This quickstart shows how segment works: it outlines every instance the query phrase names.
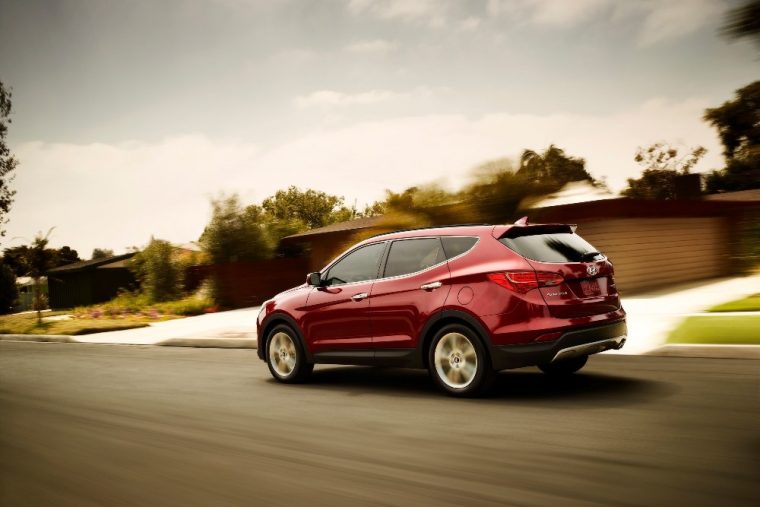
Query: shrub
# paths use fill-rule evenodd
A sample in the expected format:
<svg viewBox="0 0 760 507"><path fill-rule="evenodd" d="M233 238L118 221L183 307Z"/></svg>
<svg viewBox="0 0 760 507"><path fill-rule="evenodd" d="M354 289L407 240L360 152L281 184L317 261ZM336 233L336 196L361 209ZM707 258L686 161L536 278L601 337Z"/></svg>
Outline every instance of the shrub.
<svg viewBox="0 0 760 507"><path fill-rule="evenodd" d="M152 302L148 296L141 293L123 292L111 301L98 305L75 308L72 313L75 318L82 319L97 319L101 318L112 319L140 319L147 318L153 320L157 320L168 317L196 315L216 311L215 303L204 294L200 293L176 300L163 302Z"/></svg>
<svg viewBox="0 0 760 507"><path fill-rule="evenodd" d="M16 276L11 268L3 264L4 265L0 265L0 314L6 314L11 312L18 298L18 291L16 285Z"/></svg>
<svg viewBox="0 0 760 507"><path fill-rule="evenodd" d="M139 281L144 295L152 302L160 302L180 298L183 272L181 265L173 260L173 248L169 242L152 238L147 247L132 258L130 263L130 267Z"/></svg>
<svg viewBox="0 0 760 507"><path fill-rule="evenodd" d="M254 261L271 257L272 247L262 226L263 219L261 210L255 206L243 207L236 195L227 197L223 197L212 201L212 217L205 229L200 239L200 243L207 254L212 263L217 264L239 261Z"/></svg>

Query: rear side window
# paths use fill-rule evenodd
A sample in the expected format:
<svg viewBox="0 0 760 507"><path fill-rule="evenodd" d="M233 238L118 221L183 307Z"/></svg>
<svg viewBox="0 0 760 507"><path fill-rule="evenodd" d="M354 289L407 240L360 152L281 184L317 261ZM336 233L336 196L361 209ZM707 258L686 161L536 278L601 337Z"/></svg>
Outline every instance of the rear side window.
<svg viewBox="0 0 760 507"><path fill-rule="evenodd" d="M446 256L449 260L470 250L477 242L479 238L473 237L442 236L441 239Z"/></svg>
<svg viewBox="0 0 760 507"><path fill-rule="evenodd" d="M399 240L392 243L388 256L384 276L387 277L400 276L420 271L444 261L445 257L439 238L420 238L422 239Z"/></svg>
<svg viewBox="0 0 760 507"><path fill-rule="evenodd" d="M526 234L511 238L507 237L498 240L517 253L529 259L544 262L586 262L602 258L601 254L590 244L578 235L571 232L557 232L553 233Z"/></svg>
<svg viewBox="0 0 760 507"><path fill-rule="evenodd" d="M358 249L348 254L329 269L325 282L326 285L335 285L376 279L380 260L385 247L385 243L375 243Z"/></svg>

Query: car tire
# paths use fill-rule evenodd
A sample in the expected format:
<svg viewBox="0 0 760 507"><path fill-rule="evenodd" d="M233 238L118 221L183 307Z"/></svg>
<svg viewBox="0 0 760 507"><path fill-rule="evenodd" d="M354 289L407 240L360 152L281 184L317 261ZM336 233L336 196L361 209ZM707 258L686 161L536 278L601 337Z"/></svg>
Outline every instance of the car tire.
<svg viewBox="0 0 760 507"><path fill-rule="evenodd" d="M570 358L550 363L538 365L538 368L546 374L558 376L570 375L580 370L586 363L588 359L587 355Z"/></svg>
<svg viewBox="0 0 760 507"><path fill-rule="evenodd" d="M302 343L294 331L288 325L278 325L273 328L267 336L266 343L265 359L271 374L275 380L285 383L299 383L307 379L312 372L314 365L308 362Z"/></svg>
<svg viewBox="0 0 760 507"><path fill-rule="evenodd" d="M491 365L486 348L475 332L465 325L451 324L444 327L437 332L431 341L428 353L428 367L430 375L437 386L449 395L463 397L474 397L484 394L491 385L495 373Z"/></svg>

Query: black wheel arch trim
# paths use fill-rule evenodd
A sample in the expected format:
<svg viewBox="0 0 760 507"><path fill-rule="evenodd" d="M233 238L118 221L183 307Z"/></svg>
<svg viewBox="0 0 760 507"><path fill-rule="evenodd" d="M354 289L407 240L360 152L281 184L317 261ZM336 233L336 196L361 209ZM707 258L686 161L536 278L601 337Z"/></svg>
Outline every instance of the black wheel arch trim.
<svg viewBox="0 0 760 507"><path fill-rule="evenodd" d="M485 347L489 355L489 361L493 357L492 350L492 345L490 335L484 325L474 316L464 311L452 309L447 309L437 312L429 318L419 335L417 350L417 359L420 367L424 367L426 361L428 342L433 338L429 335L431 330L442 321L451 319L462 321L474 330Z"/></svg>
<svg viewBox="0 0 760 507"><path fill-rule="evenodd" d="M266 317L262 322L260 327L263 336L258 337L257 354L260 359L265 360L265 340L270 329L279 324L284 324L291 328L299 340L308 362L313 363L314 358L306 343L305 338L296 320L289 315L281 312L274 312Z"/></svg>

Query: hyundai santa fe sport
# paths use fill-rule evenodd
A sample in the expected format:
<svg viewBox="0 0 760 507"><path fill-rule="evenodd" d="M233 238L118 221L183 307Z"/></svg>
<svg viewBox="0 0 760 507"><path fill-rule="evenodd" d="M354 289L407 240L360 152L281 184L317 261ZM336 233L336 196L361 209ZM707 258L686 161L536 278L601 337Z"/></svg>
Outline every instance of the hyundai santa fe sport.
<svg viewBox="0 0 760 507"><path fill-rule="evenodd" d="M263 304L257 320L259 358L266 362L274 379L289 383L305 381L316 363L391 366L428 369L435 384L451 395L471 396L484 392L498 370L537 365L545 374L567 375L582 369L590 354L622 347L627 335L625 316L615 284L613 267L609 260L575 232L575 226L560 224L529 224L525 218L512 225L469 225L410 230L376 236L355 245L319 272L309 273L305 284L279 294Z"/></svg>

